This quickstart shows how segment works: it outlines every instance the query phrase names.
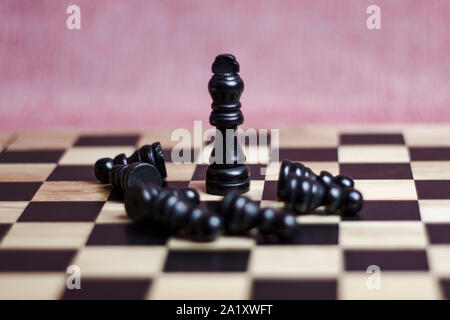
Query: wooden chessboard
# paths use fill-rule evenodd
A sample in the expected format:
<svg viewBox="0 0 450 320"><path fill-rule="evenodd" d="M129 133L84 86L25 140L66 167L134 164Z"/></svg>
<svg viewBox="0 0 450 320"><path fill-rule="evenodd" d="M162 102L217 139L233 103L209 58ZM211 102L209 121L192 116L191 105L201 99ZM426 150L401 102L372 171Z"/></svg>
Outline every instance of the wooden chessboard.
<svg viewBox="0 0 450 320"><path fill-rule="evenodd" d="M286 242L256 236L246 237L222 237L212 243L198 243L149 233L145 228L130 223L118 196L108 185L101 185L94 179L92 165L99 158L124 152L129 155L136 146L161 140L166 155L169 185L196 187L201 193L202 206L221 199L204 193L205 164L174 164L170 162L170 149L177 143L170 140L170 131L107 134L83 132L34 132L3 134L0 138L1 151L0 156L0 299L11 298L65 299L80 298L190 299L351 299L393 298L436 299L450 298L450 126L401 128L313 128L280 130L280 159L299 160L316 171L327 170L334 174L341 172L354 178L366 201L364 208L356 218L344 218L317 213L298 217L299 225L293 240ZM250 164L252 176L250 197L261 202L261 206L280 206L275 194L279 163ZM81 268L81 290L66 290L67 268L71 264ZM367 267L375 264L381 268L381 288L369 290Z"/></svg>

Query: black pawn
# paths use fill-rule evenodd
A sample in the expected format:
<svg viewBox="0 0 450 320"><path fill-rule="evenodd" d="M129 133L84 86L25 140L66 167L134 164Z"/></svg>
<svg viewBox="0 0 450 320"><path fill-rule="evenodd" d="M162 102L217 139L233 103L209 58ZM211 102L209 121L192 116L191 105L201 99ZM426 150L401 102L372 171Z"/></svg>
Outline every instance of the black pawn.
<svg viewBox="0 0 450 320"><path fill-rule="evenodd" d="M329 184L333 183L343 188L354 188L354 183L353 179L349 177L344 175L340 175L334 176L326 171L322 171L319 176L314 173L311 169L305 166L299 162L294 162L286 160L283 160L281 164L280 169L277 187L277 195L279 199L285 199L285 187L289 176L293 175L299 177L303 177L310 178L313 180L320 180L325 183Z"/></svg>
<svg viewBox="0 0 450 320"><path fill-rule="evenodd" d="M247 197L241 195L235 192L230 192L224 197L219 206L219 211L223 218L227 232L231 234L247 234L251 229L256 228L263 234L274 234L283 238L289 238L294 232L296 223L295 216L289 213L280 211L270 208L260 209L259 204L251 200Z"/></svg>
<svg viewBox="0 0 450 320"><path fill-rule="evenodd" d="M128 164L119 164L114 166L110 172L109 181L114 188L120 189L124 191L128 190L131 186L142 183L146 184L150 183L157 186L162 186L162 180L160 172L153 165L146 163L138 162Z"/></svg>
<svg viewBox="0 0 450 320"><path fill-rule="evenodd" d="M216 137L214 147L210 159L210 165L207 170L206 175L206 192L211 194L224 195L233 190L240 193L244 193L249 191L250 182L249 178L250 174L249 169L245 164L245 157L236 134L237 126L242 124L244 120L239 100L244 88L244 83L238 74L239 70L239 64L233 55L227 54L217 56L212 66L213 76L209 82L208 89L213 101L212 106L213 111L211 112L209 120L210 124L216 127ZM217 138L221 135L222 139Z"/></svg>
<svg viewBox="0 0 450 320"><path fill-rule="evenodd" d="M315 180L309 177L299 177L291 174L286 181L285 190L285 201L287 209L300 213L308 213L314 210L320 206L324 206L326 211L330 213L335 213L340 212L344 215L353 215L360 211L363 205L363 198L361 193L353 188L349 187L342 187L328 181L329 173L323 173ZM322 176L327 178L322 179Z"/></svg>
<svg viewBox="0 0 450 320"><path fill-rule="evenodd" d="M161 144L158 142L156 142L151 145L145 145L140 148L133 153L130 157L126 157L123 153L116 156L114 159L110 158L102 158L97 161L94 166L94 170L96 178L100 181L104 183L109 183L109 173L114 165L123 164L130 164L135 162L139 162L148 163L153 165L159 170L160 174L163 179L167 177L167 173L164 159Z"/></svg>
<svg viewBox="0 0 450 320"><path fill-rule="evenodd" d="M211 241L222 235L222 219L216 214L201 209L196 206L198 197L198 193L194 190L189 188L177 190L167 189L163 189L157 186L150 184L137 184L128 189L125 195L125 206L127 214L133 221L150 220L174 234L178 234L185 235L194 240L201 241Z"/></svg>

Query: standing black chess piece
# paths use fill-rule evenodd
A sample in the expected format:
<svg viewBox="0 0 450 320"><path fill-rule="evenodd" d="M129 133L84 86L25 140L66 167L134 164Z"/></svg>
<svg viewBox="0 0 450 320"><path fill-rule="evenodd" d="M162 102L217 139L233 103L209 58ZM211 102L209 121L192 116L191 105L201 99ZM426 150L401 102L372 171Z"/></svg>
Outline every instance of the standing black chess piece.
<svg viewBox="0 0 450 320"><path fill-rule="evenodd" d="M269 208L260 209L259 204L236 192L232 191L227 194L220 203L219 208L219 212L223 217L227 233L234 234L247 234L253 228L257 228L261 234L274 234L282 238L289 238L295 232L296 220L293 214Z"/></svg>
<svg viewBox="0 0 450 320"><path fill-rule="evenodd" d="M104 183L109 183L109 178L110 172L114 165L123 164L130 164L134 162L142 162L151 164L155 166L158 170L160 174L163 179L167 177L167 173L164 159L161 144L158 142L156 142L151 145L145 145L140 148L133 153L130 157L126 157L123 153L116 156L114 159L110 158L102 158L97 161L94 166L95 177L96 176L98 180Z"/></svg>
<svg viewBox="0 0 450 320"><path fill-rule="evenodd" d="M352 187L339 185L333 182L333 176L326 171L322 171L319 176L314 179L310 177L302 176L298 176L291 174L286 178L284 189L284 199L287 209L300 213L308 213L314 210L320 206L324 206L326 211L330 213L335 213L339 212L345 216L350 216L354 215L362 209L363 203L363 198L360 192Z"/></svg>
<svg viewBox="0 0 450 320"><path fill-rule="evenodd" d="M283 160L281 164L277 186L277 195L279 199L285 199L285 190L286 184L290 175L301 177L309 178L313 180L321 180L328 185L332 183L336 184L343 188L354 188L354 183L353 179L347 176L343 175L332 176L328 171L322 171L319 176L314 173L311 169L298 162Z"/></svg>
<svg viewBox="0 0 450 320"><path fill-rule="evenodd" d="M158 186L162 186L162 179L161 175L159 171L156 167L148 163L139 162L135 162L130 164L118 164L113 167L110 172L109 177L109 181L113 187L121 190L125 191L134 185L143 183L146 184L150 183Z"/></svg>
<svg viewBox="0 0 450 320"><path fill-rule="evenodd" d="M213 110L210 115L210 124L216 127L216 136L214 146L210 159L210 164L206 173L206 192L211 194L222 195L227 194L230 190L234 190L240 193L244 193L249 190L250 182L249 178L250 174L248 168L245 164L245 156L240 145L236 134L237 126L243 123L244 119L239 100L244 88L244 83L238 74L239 70L239 65L234 56L227 54L217 56L212 66L213 76L209 82L208 89L213 101L212 106Z"/></svg>
<svg viewBox="0 0 450 320"><path fill-rule="evenodd" d="M211 241L215 239L223 233L222 218L216 214L206 210L196 207L198 203L198 193L193 189L188 188L176 190L167 189L163 189L153 184L137 184L129 188L125 195L125 206L128 216L134 221L149 220L154 223L172 233L184 235L194 240L203 241Z"/></svg>

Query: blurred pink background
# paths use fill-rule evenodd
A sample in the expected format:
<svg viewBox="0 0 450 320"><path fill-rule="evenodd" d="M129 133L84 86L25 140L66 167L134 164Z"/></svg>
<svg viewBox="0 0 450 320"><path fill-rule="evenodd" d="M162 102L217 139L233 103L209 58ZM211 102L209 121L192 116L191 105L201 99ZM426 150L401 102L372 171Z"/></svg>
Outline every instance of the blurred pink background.
<svg viewBox="0 0 450 320"><path fill-rule="evenodd" d="M274 127L322 123L450 122L450 53L449 2L399 0L321 1L222 1L200 0L193 1L45 0L1 0L0 5L0 130L55 127L120 128L192 127L194 119L208 121L211 100L207 90L207 83L211 76L210 68L215 56L221 53L233 53L240 63L245 89L241 100L247 126ZM66 7L74 3L81 7L82 30L66 29ZM366 7L374 3L381 7L381 30L369 31L366 27Z"/></svg>

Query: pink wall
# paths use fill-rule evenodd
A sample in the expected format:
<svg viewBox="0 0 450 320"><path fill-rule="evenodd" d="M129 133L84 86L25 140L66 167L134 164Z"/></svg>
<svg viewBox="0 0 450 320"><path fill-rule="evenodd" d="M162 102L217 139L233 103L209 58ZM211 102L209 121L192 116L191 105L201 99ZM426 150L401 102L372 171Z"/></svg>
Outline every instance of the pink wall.
<svg viewBox="0 0 450 320"><path fill-rule="evenodd" d="M246 86L242 99L246 125L274 127L309 123L384 122L450 122L450 37L448 1L371 0L349 1L258 1L254 0L226 1L196 0L192 1L44 0L1 0L0 5L0 130L56 126L102 128L179 126L192 127L192 120L208 120L210 100L206 87L211 74L210 66L216 54L225 52L235 54L241 65L241 74ZM66 7L70 4L80 5L82 12L82 30L71 31L66 28ZM374 3L381 7L382 30L370 31L366 28L366 7Z"/></svg>

